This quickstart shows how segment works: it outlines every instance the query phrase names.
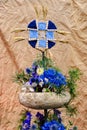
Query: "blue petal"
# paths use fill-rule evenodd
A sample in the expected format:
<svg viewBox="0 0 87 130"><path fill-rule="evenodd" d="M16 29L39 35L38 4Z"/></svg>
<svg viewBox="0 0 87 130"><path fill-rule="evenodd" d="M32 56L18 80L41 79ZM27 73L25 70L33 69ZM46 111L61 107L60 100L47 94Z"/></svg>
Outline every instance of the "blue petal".
<svg viewBox="0 0 87 130"><path fill-rule="evenodd" d="M27 27L30 28L37 29L36 22L36 20L33 20L33 21L29 23Z"/></svg>
<svg viewBox="0 0 87 130"><path fill-rule="evenodd" d="M30 74L31 70L28 68L26 68L26 73L29 74Z"/></svg>

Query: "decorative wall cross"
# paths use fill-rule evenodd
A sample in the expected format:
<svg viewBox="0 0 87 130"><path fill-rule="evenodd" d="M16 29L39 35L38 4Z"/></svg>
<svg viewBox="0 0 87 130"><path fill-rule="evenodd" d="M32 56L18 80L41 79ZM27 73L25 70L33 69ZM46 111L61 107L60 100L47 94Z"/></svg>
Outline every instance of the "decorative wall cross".
<svg viewBox="0 0 87 130"><path fill-rule="evenodd" d="M57 28L53 22L49 20L50 21L45 22L41 21L39 22L35 20L33 20L33 21L29 23L27 27L29 31L29 37L28 41L30 45L34 48L39 48L37 49L43 50L52 48L55 44L54 33L57 29Z"/></svg>

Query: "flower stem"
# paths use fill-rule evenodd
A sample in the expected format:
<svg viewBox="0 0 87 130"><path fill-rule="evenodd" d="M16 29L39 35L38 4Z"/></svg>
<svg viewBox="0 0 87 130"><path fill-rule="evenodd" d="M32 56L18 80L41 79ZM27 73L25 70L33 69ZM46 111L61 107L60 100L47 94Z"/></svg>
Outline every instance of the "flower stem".
<svg viewBox="0 0 87 130"><path fill-rule="evenodd" d="M45 54L46 53L42 52L42 58L43 64L43 68L45 68L45 58L44 60L45 56Z"/></svg>
<svg viewBox="0 0 87 130"><path fill-rule="evenodd" d="M47 120L48 114L47 109L44 109L44 113L45 121Z"/></svg>

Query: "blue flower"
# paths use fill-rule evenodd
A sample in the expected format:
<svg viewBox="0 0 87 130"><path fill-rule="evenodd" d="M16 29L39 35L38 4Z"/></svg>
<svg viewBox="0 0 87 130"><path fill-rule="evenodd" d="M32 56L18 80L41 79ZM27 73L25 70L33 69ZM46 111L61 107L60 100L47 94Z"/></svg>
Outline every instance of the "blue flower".
<svg viewBox="0 0 87 130"><path fill-rule="evenodd" d="M36 73L36 71L38 67L38 66L33 63L32 67L32 71Z"/></svg>
<svg viewBox="0 0 87 130"><path fill-rule="evenodd" d="M23 122L22 125L21 130L29 130L30 129L31 117L32 116L30 112L26 112L26 117Z"/></svg>
<svg viewBox="0 0 87 130"><path fill-rule="evenodd" d="M31 114L31 113L27 111L26 114L26 118L29 120L31 120L32 115Z"/></svg>
<svg viewBox="0 0 87 130"><path fill-rule="evenodd" d="M26 70L29 75L30 72L31 76L29 80L30 85L33 85L31 84L36 83L37 87L39 84L40 87L44 87L46 84L46 86L50 86L50 88L55 87L67 86L65 85L67 84L65 76L60 72L59 72L56 70L52 68L50 68L44 71L43 74L39 75L37 72L38 66L34 64L32 65L32 69L31 71L28 67Z"/></svg>
<svg viewBox="0 0 87 130"><path fill-rule="evenodd" d="M42 130L65 130L65 129L64 125L54 120L53 120L49 122L45 122L41 129Z"/></svg>
<svg viewBox="0 0 87 130"><path fill-rule="evenodd" d="M35 78L33 76L31 79L30 77L29 83L30 81L30 85L32 85L32 83L36 82Z"/></svg>
<svg viewBox="0 0 87 130"><path fill-rule="evenodd" d="M61 123L62 121L61 116L61 112L58 110L54 109L54 115L56 115L58 119L58 122Z"/></svg>
<svg viewBox="0 0 87 130"><path fill-rule="evenodd" d="M36 116L41 122L44 118L43 114L42 114L39 112L37 112Z"/></svg>
<svg viewBox="0 0 87 130"><path fill-rule="evenodd" d="M44 73L42 77L47 78L50 85L51 84L57 86L55 87L60 87L64 85L65 87L66 83L66 79L64 75L62 73L58 72L54 69L50 68L50 69L44 71Z"/></svg>
<svg viewBox="0 0 87 130"><path fill-rule="evenodd" d="M49 69L44 71L44 75L45 77L50 79L51 77L51 79L57 76L55 75L57 74L55 70L50 68Z"/></svg>
<svg viewBox="0 0 87 130"><path fill-rule="evenodd" d="M33 124L30 129L31 130L37 130L37 128L36 124Z"/></svg>
<svg viewBox="0 0 87 130"><path fill-rule="evenodd" d="M30 74L31 70L28 68L26 68L26 73L29 74Z"/></svg>
<svg viewBox="0 0 87 130"><path fill-rule="evenodd" d="M32 77L31 77L29 81L32 86L32 83L34 83L38 84L43 81L40 77L41 76L36 75Z"/></svg>
<svg viewBox="0 0 87 130"><path fill-rule="evenodd" d="M23 122L22 126L22 130L28 130L30 127L30 120L26 120L26 118Z"/></svg>

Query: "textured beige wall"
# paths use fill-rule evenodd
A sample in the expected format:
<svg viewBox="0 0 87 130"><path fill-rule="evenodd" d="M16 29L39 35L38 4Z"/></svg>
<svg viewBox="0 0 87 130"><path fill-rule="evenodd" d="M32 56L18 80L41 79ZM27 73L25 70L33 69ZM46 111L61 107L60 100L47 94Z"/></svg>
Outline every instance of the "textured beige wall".
<svg viewBox="0 0 87 130"><path fill-rule="evenodd" d="M56 38L59 39L70 42L68 43L70 44L62 44L61 42L57 42L55 47L49 51L51 54L53 59L56 63L63 71L65 75L70 67L75 67L79 68L82 72L83 74L79 83L78 84L78 96L75 100L74 105L75 103L78 109L78 114L77 116L72 118L73 122L78 126L78 130L87 130L87 0L0 0L0 96L1 94L0 101L1 102L0 115L1 121L0 130L16 130L20 116L19 115L23 107L19 102L18 97L19 90L20 88L16 84L12 82L12 77L15 73L18 70L23 69L29 66L35 58L38 52L29 46L27 40L16 43L14 41L14 37L17 36L23 36L27 37L28 36L27 32L17 33L19 34L11 33L15 28L25 28L30 21L34 19L43 20L43 7L48 10L47 16L44 20L52 20L57 26L59 30L63 30L68 32L70 33L65 36L57 35ZM38 12L38 16L36 13L36 8Z"/></svg>

